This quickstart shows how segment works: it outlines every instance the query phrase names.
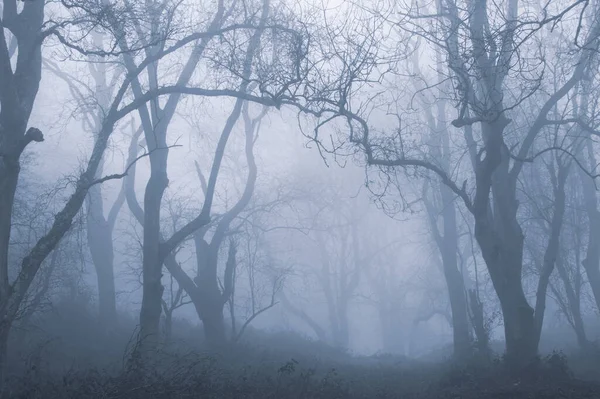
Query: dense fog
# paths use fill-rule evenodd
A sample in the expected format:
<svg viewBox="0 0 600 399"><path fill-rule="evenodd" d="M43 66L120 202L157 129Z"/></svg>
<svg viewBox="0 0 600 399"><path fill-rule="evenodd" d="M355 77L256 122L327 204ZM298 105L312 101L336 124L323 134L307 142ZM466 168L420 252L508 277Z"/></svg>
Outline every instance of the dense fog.
<svg viewBox="0 0 600 399"><path fill-rule="evenodd" d="M300 398L417 397L495 397L509 388L509 397L554 397L558 389L574 398L599 397L600 205L598 199L600 3L594 0L383 0L379 1L245 0L0 0L0 397L296 397Z"/></svg>

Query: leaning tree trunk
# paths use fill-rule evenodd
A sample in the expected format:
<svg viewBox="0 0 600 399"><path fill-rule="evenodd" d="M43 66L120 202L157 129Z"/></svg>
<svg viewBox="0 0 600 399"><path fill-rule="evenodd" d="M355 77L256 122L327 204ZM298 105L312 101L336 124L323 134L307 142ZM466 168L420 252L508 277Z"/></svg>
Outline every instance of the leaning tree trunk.
<svg viewBox="0 0 600 399"><path fill-rule="evenodd" d="M329 337L326 330L322 327L313 319L305 312L301 309L293 305L289 300L283 291L279 292L279 296L284 306L288 311L301 320L311 328L319 341L325 343L329 342Z"/></svg>

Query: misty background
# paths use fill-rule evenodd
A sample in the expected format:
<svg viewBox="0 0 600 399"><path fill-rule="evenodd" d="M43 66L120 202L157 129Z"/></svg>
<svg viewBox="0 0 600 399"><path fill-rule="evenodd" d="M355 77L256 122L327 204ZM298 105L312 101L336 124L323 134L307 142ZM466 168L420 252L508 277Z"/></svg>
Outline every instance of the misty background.
<svg viewBox="0 0 600 399"><path fill-rule="evenodd" d="M524 370L550 353L597 357L600 293L600 208L597 190L600 6L596 1L312 1L236 0L86 1L1 0L0 11L0 381L26 375L32 363L56 373L123 362L123 370L157 370L161 353L235 352L245 345L346 356L344 362L390 356L403 362L490 361L500 356L515 370Z"/></svg>

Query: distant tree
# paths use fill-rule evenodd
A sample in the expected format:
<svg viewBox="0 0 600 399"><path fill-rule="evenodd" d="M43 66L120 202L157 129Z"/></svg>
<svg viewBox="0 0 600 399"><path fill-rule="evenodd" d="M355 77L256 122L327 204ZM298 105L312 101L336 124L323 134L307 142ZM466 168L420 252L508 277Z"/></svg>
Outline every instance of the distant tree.
<svg viewBox="0 0 600 399"><path fill-rule="evenodd" d="M86 202L86 221L87 243L95 269L97 278L99 321L102 328L110 329L115 326L117 319L116 292L115 287L113 235L119 213L125 201L124 182L117 196L105 216L105 201L101 184L90 188ZM59 65L49 60L44 61L45 67L66 83L73 98L78 104L83 129L91 134L95 141L102 127L103 117L109 106L116 87L115 83L123 72L121 67L110 69L104 61L97 55L89 55L87 59L87 65L93 84L89 85L61 69ZM92 41L97 48L103 48L103 35L92 31ZM132 120L132 141L137 145L142 128L136 130ZM100 178L103 173L105 162L103 158L95 175ZM125 165L130 165L135 162L135 157L130 157Z"/></svg>
<svg viewBox="0 0 600 399"><path fill-rule="evenodd" d="M307 25L288 13L288 7L275 8L270 1L242 2L221 0L208 9L207 25L190 35L194 40L179 40L180 45L190 44L191 51L181 70L175 73L175 83L171 86L160 86L159 81L159 62L144 64L150 87L146 90L139 79L133 81L132 91L136 99L145 103L155 94L170 95L163 105L158 100L138 109L149 151L150 173L143 199L143 208L135 201L128 201L130 208L143 227L143 298L140 319L140 338L139 353L152 355L158 333L161 310L160 301L163 290L161 280L163 263L185 289L201 315L208 340L223 342L223 307L229 296L228 287L223 293L219 288L216 276L217 249L228 226L250 196L253 183L248 185L249 193L243 195L241 203L221 217L210 244L203 239L199 239L201 257L207 262L201 269L200 288L193 281L179 272L171 254L178 245L193 235L201 237L211 221L215 189L225 148L246 101L278 108L284 105L292 106L307 114L319 115L323 101L337 101L320 82L318 61L309 61L310 34L306 31ZM233 108L223 129L206 185L202 207L196 216L170 237L163 237L160 227L160 217L162 198L168 185L167 164L168 160L167 137L168 129L183 94L236 99ZM171 27L171 13L176 11L180 3L175 2L169 7L160 6L157 1L149 12L149 24L137 27L137 42L157 36ZM129 44L123 35L119 35L118 46L125 53L123 59L129 74L143 66L126 53ZM210 71L209 78L196 85L197 71L205 68ZM148 46L148 53L161 52L161 46ZM202 300L191 292L202 289ZM212 40L219 37L219 44Z"/></svg>
<svg viewBox="0 0 600 399"><path fill-rule="evenodd" d="M233 291L228 303L231 323L231 340L239 341L247 329L255 319L279 305L278 297L282 291L286 278L291 272L290 268L282 267L272 255L267 233L268 226L263 219L269 220L269 218L260 218L274 209L281 201L277 200L266 205L255 198L254 205L237 230L238 250L238 264L233 270ZM247 284L241 285L239 281L245 279ZM242 318L238 309L243 311Z"/></svg>
<svg viewBox="0 0 600 399"><path fill-rule="evenodd" d="M167 294L167 298L162 297L162 307L165 315L164 326L164 337L166 343L170 343L172 338L173 319L173 315L176 310L186 305L191 303L184 291L183 288L178 285L172 275L170 276Z"/></svg>
<svg viewBox="0 0 600 399"><path fill-rule="evenodd" d="M471 355L471 342L469 321L467 292L465 287L463 271L459 267L459 239L458 220L454 194L450 188L436 180L424 182L423 200L428 217L431 231L442 261L442 267L448 291L452 320L454 351L455 358L466 359ZM430 105L433 102L423 99L424 116L430 137L428 143L432 157L438 160L444 170L448 170L453 161L453 157L447 120L447 102L442 99L445 94L442 86L437 94L440 98L435 103L435 114ZM444 73L439 51L436 55L438 80L443 81ZM421 75L417 61L414 68ZM424 87L416 87L420 92Z"/></svg>

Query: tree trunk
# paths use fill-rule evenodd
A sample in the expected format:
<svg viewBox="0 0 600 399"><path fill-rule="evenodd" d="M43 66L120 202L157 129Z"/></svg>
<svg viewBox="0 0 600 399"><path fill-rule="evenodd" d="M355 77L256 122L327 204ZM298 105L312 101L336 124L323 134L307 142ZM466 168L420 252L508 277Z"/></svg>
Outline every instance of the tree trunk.
<svg viewBox="0 0 600 399"><path fill-rule="evenodd" d="M150 155L151 175L146 186L144 201L144 219L142 277L143 275L143 296L140 317L140 343L138 348L142 357L152 356L160 340L160 318L162 311L162 297L164 289L161 282L163 261L160 252L161 235L160 226L160 219L162 198L168 184L167 169L167 158L168 152L164 139L164 135L145 132L147 141L150 147L150 151L155 151ZM162 141L157 144L156 139L157 138Z"/></svg>
<svg viewBox="0 0 600 399"><path fill-rule="evenodd" d="M207 293L205 288L202 293L203 298L207 298L199 305L200 312L199 316L202 321L204 334L207 344L214 348L222 347L226 342L226 336L224 316L223 313L224 309L224 305L221 298L221 294L217 287L217 293L209 294Z"/></svg>
<svg viewBox="0 0 600 399"><path fill-rule="evenodd" d="M454 354L457 359L467 359L471 353L471 342L466 293L463 275L459 269L457 260L458 248L458 237L454 197L449 189L443 185L439 185L442 202L438 208L434 207L433 202L427 199L427 189L425 189L424 196L432 233L442 259L442 265L452 313L452 319ZM440 212L442 213L443 227L443 234L439 231L437 217Z"/></svg>
<svg viewBox="0 0 600 399"><path fill-rule="evenodd" d="M437 208L433 204L433 202L426 199L426 205L429 216L432 232L442 259L443 270L448 292L452 315L454 356L459 359L467 359L471 354L471 342L466 293L463 275L457 261L459 247L456 215L455 196L451 190L444 184L438 183L436 187L436 192L432 195L441 197L441 202ZM431 153L442 164L445 169L449 169L451 162L451 153L448 128L446 117L446 102L442 100L437 102L437 114L435 118L430 108L426 108L428 123L431 130L432 138ZM443 224L443 233L438 230L438 217L441 213ZM442 63L439 52L437 57L438 66Z"/></svg>
<svg viewBox="0 0 600 399"><path fill-rule="evenodd" d="M541 335L546 305L547 291L551 275L555 267L560 247L560 238L564 216L566 203L565 187L566 181L569 171L569 167L558 164L558 174L556 177L556 185L554 188L554 211L550 225L550 234L544 256L542 268L538 283L536 295L536 303L534 315L535 331L535 344L538 348Z"/></svg>
<svg viewBox="0 0 600 399"><path fill-rule="evenodd" d="M456 222L456 212L454 202L454 197L451 192L447 187L442 185L440 188L442 196L444 235L442 239L442 247L440 248L445 279L447 285L452 314L454 354L457 358L462 359L468 358L471 354L470 329L469 327L465 286L462 274L458 267L457 257L458 249L458 238Z"/></svg>
<svg viewBox="0 0 600 399"><path fill-rule="evenodd" d="M115 325L117 320L114 274L114 254L112 228L107 222L104 217L102 193L99 186L95 186L90 189L88 200L87 227L87 234L88 244L95 269L97 278L98 290L98 298L99 320L104 329Z"/></svg>
<svg viewBox="0 0 600 399"><path fill-rule="evenodd" d="M45 2L32 3L28 2L18 14L16 4L4 3L2 27L0 34L0 178L0 309L4 310L10 293L8 270L9 248L14 200L20 172L20 157L27 144L33 141L43 141L42 133L36 138L27 134L26 129L39 88L42 66L41 42L39 34L44 18ZM11 66L11 54L7 48L4 29L9 29L17 39L18 51L15 71Z"/></svg>
<svg viewBox="0 0 600 399"><path fill-rule="evenodd" d="M518 369L534 361L537 356L537 347L535 341L534 313L525 296L522 283L522 275L524 235L517 219L518 201L516 197L516 176L510 168L509 157L503 139L503 132L509 121L504 115L499 112L503 116L495 121L482 123L482 134L484 138L486 152L485 157L476 163L476 191L473 206L473 213L475 220L475 237L479 245L494 287L500 301L504 322L506 349L506 360Z"/></svg>
<svg viewBox="0 0 600 399"><path fill-rule="evenodd" d="M316 336L318 340L325 343L329 341L327 333L325 329L323 328L305 312L301 309L294 306L289 300L283 291L279 292L279 296L285 308L298 318L303 321L312 329Z"/></svg>
<svg viewBox="0 0 600 399"><path fill-rule="evenodd" d="M18 158L9 157L5 156L0 159L0 305L5 302L9 294L9 252L11 232L13 207L20 169ZM4 132L0 132L0 137L4 137ZM4 150L3 146L0 146L0 150Z"/></svg>
<svg viewBox="0 0 600 399"><path fill-rule="evenodd" d="M382 297L377 305L378 314L380 323L382 345L384 353L399 354L406 354L402 345L406 343L401 338L402 327L399 322L396 312L393 310L395 307L393 302L388 293L387 292Z"/></svg>
<svg viewBox="0 0 600 399"><path fill-rule="evenodd" d="M586 212L588 217L588 226L589 226L587 251L586 256L582 263L587 275L590 286L591 286L597 309L600 310L600 212L598 209L598 204L596 192L592 181L581 171L580 173L583 191ZM588 149L589 164L596 168L596 162L591 141L588 141Z"/></svg>
<svg viewBox="0 0 600 399"><path fill-rule="evenodd" d="M464 284L461 273L455 268L448 267L446 262L444 262L444 272L448 289L452 314L453 337L454 355L460 359L465 359L469 357L471 353L471 346L470 331L466 306L466 299L464 293Z"/></svg>
<svg viewBox="0 0 600 399"><path fill-rule="evenodd" d="M337 321L337 330L336 345L340 348L344 349L348 349L350 342L349 343L350 335L349 329L348 310L348 306L349 300L346 295L342 294L338 304Z"/></svg>
<svg viewBox="0 0 600 399"><path fill-rule="evenodd" d="M490 274L493 285L500 301L504 322L506 346L506 355L508 362L517 365L524 365L534 360L537 355L537 348L535 342L534 313L525 296L522 284L522 265L523 243L524 237L518 224L506 224L501 237L493 230L485 220L476 219L475 234Z"/></svg>
<svg viewBox="0 0 600 399"><path fill-rule="evenodd" d="M11 325L6 323L1 323L0 326L0 395L4 394L4 383L7 376L8 361L7 357L8 353L8 341Z"/></svg>
<svg viewBox="0 0 600 399"><path fill-rule="evenodd" d="M556 264L556 268L565 288L567 300L568 308L572 321L572 326L576 335L579 347L583 350L588 349L590 344L587 338L585 330L585 325L582 317L580 300L570 280L565 266L561 257L558 257ZM576 267L580 267L578 264Z"/></svg>
<svg viewBox="0 0 600 399"><path fill-rule="evenodd" d="M488 359L490 355L489 338L489 333L485 324L483 304L481 302L476 289L469 290L469 301L471 313L471 320L476 338L477 353L485 359Z"/></svg>
<svg viewBox="0 0 600 399"><path fill-rule="evenodd" d="M225 323L223 314L225 302L217 279L219 246L214 247L208 244L200 234L196 234L194 238L196 253L196 257L198 268L198 274L196 278L196 288L200 302L195 304L198 315L202 322L205 338L208 344L212 346L221 346L226 342Z"/></svg>
<svg viewBox="0 0 600 399"><path fill-rule="evenodd" d="M169 310L165 310L165 341L166 343L170 343L172 338L172 318L173 310L171 309Z"/></svg>

